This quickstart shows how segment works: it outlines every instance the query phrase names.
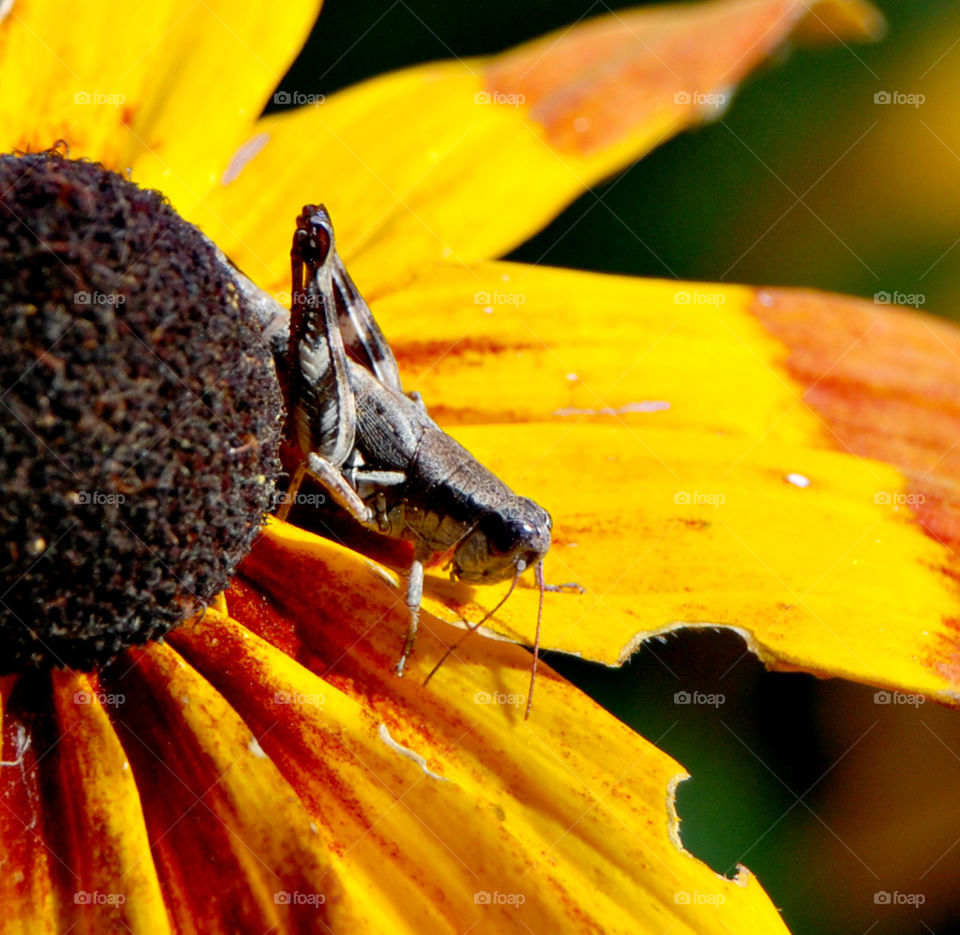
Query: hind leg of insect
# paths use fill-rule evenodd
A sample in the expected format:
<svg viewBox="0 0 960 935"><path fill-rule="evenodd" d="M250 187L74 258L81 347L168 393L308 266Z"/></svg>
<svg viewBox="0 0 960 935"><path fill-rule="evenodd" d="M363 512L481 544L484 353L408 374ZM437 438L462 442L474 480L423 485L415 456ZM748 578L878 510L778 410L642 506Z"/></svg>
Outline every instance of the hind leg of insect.
<svg viewBox="0 0 960 935"><path fill-rule="evenodd" d="M356 492L339 468L317 453L310 452L306 461L300 463L294 472L281 504L276 513L278 519L286 521L305 477L309 475L325 488L335 502L363 525L377 530L379 524L374 521L376 512L366 505Z"/></svg>

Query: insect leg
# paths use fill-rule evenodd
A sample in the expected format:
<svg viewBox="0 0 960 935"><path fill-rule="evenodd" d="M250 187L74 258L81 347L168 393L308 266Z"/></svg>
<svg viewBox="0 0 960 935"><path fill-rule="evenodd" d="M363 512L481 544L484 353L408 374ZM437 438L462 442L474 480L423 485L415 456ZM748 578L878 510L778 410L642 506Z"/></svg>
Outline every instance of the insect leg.
<svg viewBox="0 0 960 935"><path fill-rule="evenodd" d="M291 251L292 297L288 357L293 367L288 404L288 416L294 436L305 458L309 452L315 452L334 465L342 465L354 449L356 433L356 405L348 374L348 366L343 339L339 327L332 276L334 260L336 256L332 228L325 212L308 205L299 217Z"/></svg>
<svg viewBox="0 0 960 935"><path fill-rule="evenodd" d="M536 566L536 578L539 589L539 603L533 651L533 660L527 702L525 710L524 719L528 721L532 707L533 695L539 659L539 651L545 587L543 565L542 559Z"/></svg>
<svg viewBox="0 0 960 935"><path fill-rule="evenodd" d="M296 441L304 459L297 465L277 515L282 520L286 520L307 470L314 475L344 507L363 521L368 518L366 508L336 468L349 458L355 447L356 425L356 405L348 374L348 363L338 321L332 269L336 255L332 227L325 211L308 204L298 218L291 251L292 303L284 368L288 377L285 395L288 434ZM309 457L318 458L318 465L311 469Z"/></svg>
<svg viewBox="0 0 960 935"><path fill-rule="evenodd" d="M355 474L356 481L359 483L371 483L377 486L392 486L406 483L408 479L408 475L401 471L387 471L356 469Z"/></svg>
<svg viewBox="0 0 960 935"><path fill-rule="evenodd" d="M586 594L586 588L575 581L557 584L545 584L543 590L554 593L573 593Z"/></svg>
<svg viewBox="0 0 960 935"><path fill-rule="evenodd" d="M310 452L303 469L327 490L335 502L362 524L370 528L377 529L378 525L374 520L375 513L365 504L338 467L314 452Z"/></svg>
<svg viewBox="0 0 960 935"><path fill-rule="evenodd" d="M430 555L429 550L425 553L418 547L409 571L408 584L406 595L406 603L409 613L409 622L402 653L395 670L398 677L403 675L406 662L413 650L417 635L419 620L420 605L422 601L424 573L424 561Z"/></svg>
<svg viewBox="0 0 960 935"><path fill-rule="evenodd" d="M385 512L383 507L371 508L364 502L340 468L311 451L306 460L304 470L327 490L336 503L367 528L382 532L385 525ZM424 574L424 562L433 554L431 549L418 545L408 573L408 581L405 600L409 615L408 629L405 638L402 653L395 670L398 677L403 675L407 659L413 651L418 631L420 606L422 601ZM358 479L373 479L379 484L398 484L406 481L406 476L401 472L367 472L357 471ZM302 476L299 467L295 479L298 483Z"/></svg>
<svg viewBox="0 0 960 935"><path fill-rule="evenodd" d="M296 468L287 489L282 495L282 499L275 515L278 520L285 522L289 514L306 471L305 465L301 463Z"/></svg>

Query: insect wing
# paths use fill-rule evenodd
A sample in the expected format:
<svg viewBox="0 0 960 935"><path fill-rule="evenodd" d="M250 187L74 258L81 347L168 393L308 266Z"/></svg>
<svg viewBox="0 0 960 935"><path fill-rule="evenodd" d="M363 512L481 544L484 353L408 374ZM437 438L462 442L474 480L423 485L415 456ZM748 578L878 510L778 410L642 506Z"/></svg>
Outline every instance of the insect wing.
<svg viewBox="0 0 960 935"><path fill-rule="evenodd" d="M353 359L371 372L381 383L402 394L400 374L390 346L338 255L334 252L332 267L332 275L339 326L347 352Z"/></svg>

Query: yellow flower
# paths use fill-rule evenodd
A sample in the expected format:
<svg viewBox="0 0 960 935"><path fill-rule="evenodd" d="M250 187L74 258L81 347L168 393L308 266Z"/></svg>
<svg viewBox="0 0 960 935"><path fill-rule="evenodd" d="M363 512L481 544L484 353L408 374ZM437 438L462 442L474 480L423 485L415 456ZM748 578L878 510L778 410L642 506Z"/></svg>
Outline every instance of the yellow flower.
<svg viewBox="0 0 960 935"><path fill-rule="evenodd" d="M285 293L291 223L304 202L324 200L335 219L346 262L397 351L409 388L420 390L441 422L493 470L552 509L557 537L547 565L551 579L580 581L587 593L547 595L543 644L613 664L626 658L644 638L682 624L736 625L768 665L839 675L951 700L957 691L953 454L939 461L958 416L933 412L931 400L956 398L956 332L941 324L823 296L736 287L639 281L489 262L535 231L579 192L672 134L712 115L738 81L791 34L860 35L877 29L873 11L859 3L742 0L605 17L486 61L429 65L378 78L298 110L257 118L317 15L315 2L241 8L217 1L122 10L114 3L0 3L0 152L44 149L63 138L72 158L89 157L161 191L266 290ZM746 869L728 882L681 850L671 794L683 769L546 669L531 722L510 701L526 694L529 653L508 641L473 639L424 688L418 679L492 599L489 592L431 578L410 679L392 675L406 616L396 576L364 557L288 524L271 523L227 592L207 614L98 673L15 674L0 682L3 716L0 903L8 931L93 931L630 932L785 931L774 906ZM490 626L528 642L535 618L536 591L522 587Z"/></svg>

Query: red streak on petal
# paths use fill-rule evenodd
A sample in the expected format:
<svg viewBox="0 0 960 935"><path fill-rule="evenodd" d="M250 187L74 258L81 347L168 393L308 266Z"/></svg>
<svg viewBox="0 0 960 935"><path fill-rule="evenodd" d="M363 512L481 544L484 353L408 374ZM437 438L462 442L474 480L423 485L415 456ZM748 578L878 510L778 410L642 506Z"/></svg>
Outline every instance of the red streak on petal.
<svg viewBox="0 0 960 935"><path fill-rule="evenodd" d="M41 919L48 915L58 875L54 856L65 853L62 826L44 793L45 787L55 792L57 772L37 769L56 738L49 703L49 681L45 678L23 675L10 692L4 694L2 763L0 774L0 843L3 855L4 871L0 878L0 897L6 910L21 911L24 919Z"/></svg>
<svg viewBox="0 0 960 935"><path fill-rule="evenodd" d="M534 352L542 352L543 344L527 341L508 342L491 338L465 336L454 343L443 341L398 342L396 353L403 370L415 377L419 371L429 370L442 362L456 361L458 367L469 366L482 368L490 357L527 351Z"/></svg>

